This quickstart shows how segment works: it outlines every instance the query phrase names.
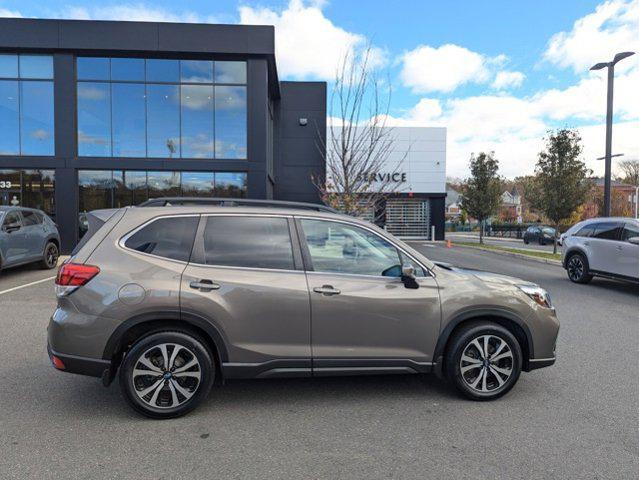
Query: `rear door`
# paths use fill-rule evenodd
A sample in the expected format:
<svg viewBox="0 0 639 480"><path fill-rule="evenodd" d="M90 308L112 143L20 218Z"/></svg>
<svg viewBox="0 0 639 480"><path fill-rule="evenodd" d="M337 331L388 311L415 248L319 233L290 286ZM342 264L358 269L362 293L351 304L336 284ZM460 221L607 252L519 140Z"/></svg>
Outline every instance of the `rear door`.
<svg viewBox="0 0 639 480"><path fill-rule="evenodd" d="M591 270L614 274L619 274L619 257L621 256L620 243L621 223L614 221L602 221L595 224L593 233L587 241L590 250L589 265Z"/></svg>
<svg viewBox="0 0 639 480"><path fill-rule="evenodd" d="M223 337L228 351L228 362L223 366L228 376L256 376L275 369L296 369L297 374L311 373L310 321L310 304L308 290L292 220L285 216L269 215L202 215L191 260L182 277L180 298L182 314L204 317L215 326Z"/></svg>
<svg viewBox="0 0 639 480"><path fill-rule="evenodd" d="M21 210L21 211L25 241L26 256L31 259L39 258L43 255L44 249L44 242L46 237L42 221L42 217L38 216L36 212L32 210Z"/></svg>
<svg viewBox="0 0 639 480"><path fill-rule="evenodd" d="M396 368L421 368L430 365L440 326L440 308L438 288L435 279L387 240L373 231L352 224L329 220L301 218L298 225L307 259L307 275L311 297L313 365L316 374L330 374L338 371L377 368L384 370ZM401 265L411 263L417 267L419 289L407 288L401 280Z"/></svg>
<svg viewBox="0 0 639 480"><path fill-rule="evenodd" d="M620 248L621 252L618 258L619 262L618 267L618 274L637 279L639 279L639 245L633 244L629 242L629 239L635 237L639 237L639 222L626 222L623 228L621 236Z"/></svg>

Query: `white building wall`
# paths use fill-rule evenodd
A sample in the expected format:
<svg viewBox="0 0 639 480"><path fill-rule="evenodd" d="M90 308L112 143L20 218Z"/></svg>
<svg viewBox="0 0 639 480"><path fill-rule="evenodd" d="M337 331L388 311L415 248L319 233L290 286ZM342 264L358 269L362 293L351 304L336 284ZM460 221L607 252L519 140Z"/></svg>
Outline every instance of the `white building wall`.
<svg viewBox="0 0 639 480"><path fill-rule="evenodd" d="M394 143L380 174L397 172L406 173L406 181L399 186L397 193L446 193L446 127L386 127L390 132L389 134ZM326 138L330 138L330 127Z"/></svg>

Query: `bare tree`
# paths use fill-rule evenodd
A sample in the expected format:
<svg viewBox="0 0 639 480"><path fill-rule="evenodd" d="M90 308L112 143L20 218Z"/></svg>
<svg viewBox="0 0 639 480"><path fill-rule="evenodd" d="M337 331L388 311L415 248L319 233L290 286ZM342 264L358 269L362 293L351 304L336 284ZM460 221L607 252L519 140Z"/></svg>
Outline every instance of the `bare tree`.
<svg viewBox="0 0 639 480"><path fill-rule="evenodd" d="M622 173L618 178L621 181L627 184L635 186L639 186L639 160L633 159L627 159L629 160L620 161L618 165Z"/></svg>
<svg viewBox="0 0 639 480"><path fill-rule="evenodd" d="M379 220L375 216L376 206L407 179L400 169L407 152L389 169L387 162L394 143L393 129L385 128L390 106L391 85L380 81L371 67L371 45L358 57L352 52L345 55L337 71L329 104L330 123L326 141L319 135L319 148L326 153L326 178L312 178L324 203L345 213L356 216L374 215L373 220Z"/></svg>

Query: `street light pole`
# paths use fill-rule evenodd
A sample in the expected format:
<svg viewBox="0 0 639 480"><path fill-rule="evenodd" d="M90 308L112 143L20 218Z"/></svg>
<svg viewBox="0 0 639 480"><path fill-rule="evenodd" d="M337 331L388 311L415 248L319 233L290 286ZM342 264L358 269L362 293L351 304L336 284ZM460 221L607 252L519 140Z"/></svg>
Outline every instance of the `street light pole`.
<svg viewBox="0 0 639 480"><path fill-rule="evenodd" d="M612 140L613 104L614 72L615 65L620 61L634 54L634 52L623 52L615 55L614 59L610 62L599 63L591 67L591 70L599 70L607 67L607 103L606 126L605 166L604 191L604 216L609 217L611 213L611 162Z"/></svg>

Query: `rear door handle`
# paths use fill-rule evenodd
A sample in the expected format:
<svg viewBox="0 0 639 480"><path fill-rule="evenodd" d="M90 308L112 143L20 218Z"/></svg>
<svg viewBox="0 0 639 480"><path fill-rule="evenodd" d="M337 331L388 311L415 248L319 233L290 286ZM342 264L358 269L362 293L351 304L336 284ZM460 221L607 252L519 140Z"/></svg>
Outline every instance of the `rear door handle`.
<svg viewBox="0 0 639 480"><path fill-rule="evenodd" d="M335 289L333 286L329 285L323 285L322 287L317 287L313 288L314 292L329 296L340 294L342 292L338 289Z"/></svg>
<svg viewBox="0 0 639 480"><path fill-rule="evenodd" d="M198 281L193 281L189 283L190 288L199 290L203 292L208 292L212 290L216 290L220 288L220 285L213 282L213 281L206 279Z"/></svg>

